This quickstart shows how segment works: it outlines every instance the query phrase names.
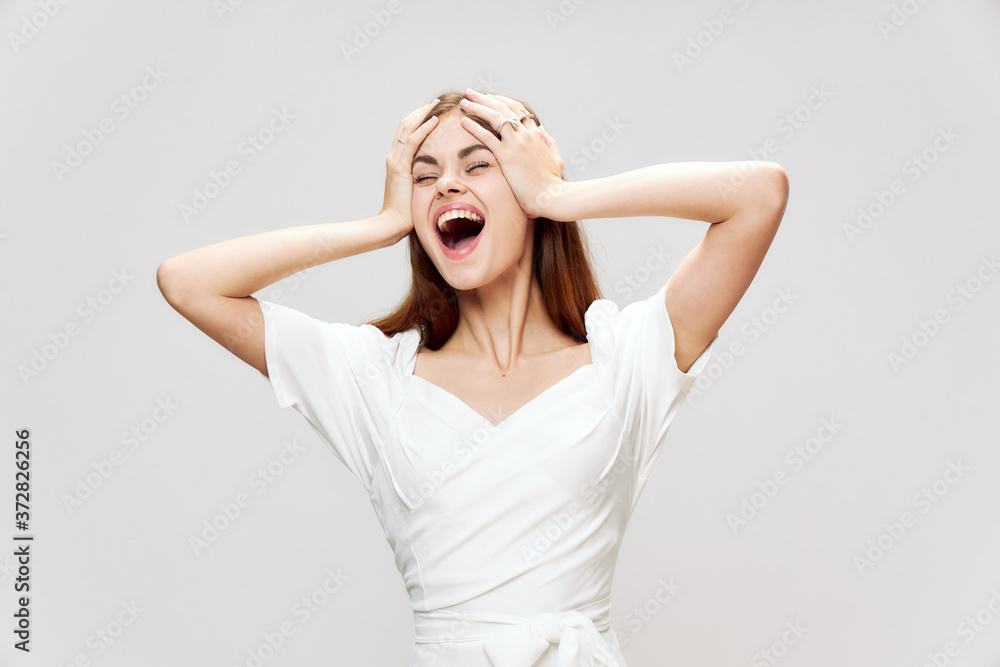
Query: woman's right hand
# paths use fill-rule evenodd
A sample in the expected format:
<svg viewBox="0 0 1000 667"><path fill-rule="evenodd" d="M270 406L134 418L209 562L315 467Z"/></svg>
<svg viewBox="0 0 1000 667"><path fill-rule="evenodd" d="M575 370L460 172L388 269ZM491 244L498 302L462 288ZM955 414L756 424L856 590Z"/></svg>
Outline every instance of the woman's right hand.
<svg viewBox="0 0 1000 667"><path fill-rule="evenodd" d="M412 174L412 162L418 148L437 123L437 117L433 116L421 125L417 125L430 109L440 101L437 99L416 109L400 122L392 142L392 147L386 160L386 179L383 205L379 215L390 219L399 226L401 238L406 236L414 228L411 213L411 197L413 185Z"/></svg>

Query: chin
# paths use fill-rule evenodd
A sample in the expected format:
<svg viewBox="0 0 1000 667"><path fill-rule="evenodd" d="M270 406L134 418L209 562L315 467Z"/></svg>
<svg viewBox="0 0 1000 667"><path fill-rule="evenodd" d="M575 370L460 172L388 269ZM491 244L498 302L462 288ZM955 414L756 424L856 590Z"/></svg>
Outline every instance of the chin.
<svg viewBox="0 0 1000 667"><path fill-rule="evenodd" d="M479 267L469 266L453 267L448 271L442 271L439 265L438 269L447 284L457 291L467 291L479 288L489 283L489 279L482 275L482 269Z"/></svg>

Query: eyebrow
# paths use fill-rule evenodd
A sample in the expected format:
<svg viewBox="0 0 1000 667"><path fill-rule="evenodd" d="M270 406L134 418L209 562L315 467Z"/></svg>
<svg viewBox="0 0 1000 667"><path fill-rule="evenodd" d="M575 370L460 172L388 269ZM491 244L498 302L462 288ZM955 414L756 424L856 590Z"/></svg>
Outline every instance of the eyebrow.
<svg viewBox="0 0 1000 667"><path fill-rule="evenodd" d="M477 150L489 150L488 147L482 144L477 144L463 148L457 152L457 157L460 161ZM415 157L411 165L411 169L419 162L425 162L434 165L439 165L438 161L430 155L426 154L422 154Z"/></svg>

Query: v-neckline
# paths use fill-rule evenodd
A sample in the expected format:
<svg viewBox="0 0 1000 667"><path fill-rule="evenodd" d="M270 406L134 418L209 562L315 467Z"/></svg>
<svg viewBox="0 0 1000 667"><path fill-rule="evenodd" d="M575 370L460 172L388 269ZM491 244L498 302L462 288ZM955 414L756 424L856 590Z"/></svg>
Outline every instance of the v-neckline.
<svg viewBox="0 0 1000 667"><path fill-rule="evenodd" d="M591 369L595 367L593 360L589 363L582 365L569 374L548 387L515 410L500 422L495 424L456 395L433 382L421 376L410 373L410 379L417 378L424 384L445 395L469 413L488 422L495 430L503 427L516 417L580 374L586 369Z"/></svg>
<svg viewBox="0 0 1000 667"><path fill-rule="evenodd" d="M423 384L444 395L471 415L486 421L495 429L503 427L511 421L569 382L574 378L580 376L585 369L595 369L592 345L589 349L590 353L590 362L580 366L570 373L545 389L522 405L500 422L495 424L487 417L481 414L458 396L429 380L413 373L416 363L417 354L420 348L419 332L412 330L414 334L414 343L410 362L407 366L410 381L415 378L419 379Z"/></svg>

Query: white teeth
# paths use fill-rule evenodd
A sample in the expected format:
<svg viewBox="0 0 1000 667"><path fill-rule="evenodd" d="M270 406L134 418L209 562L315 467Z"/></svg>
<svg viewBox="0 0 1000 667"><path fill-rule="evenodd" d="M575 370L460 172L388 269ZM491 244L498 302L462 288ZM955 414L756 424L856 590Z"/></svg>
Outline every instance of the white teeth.
<svg viewBox="0 0 1000 667"><path fill-rule="evenodd" d="M465 209L451 209L442 214L437 221L437 225L440 230L444 232L448 232L446 223L451 220L460 217L467 218L479 223L483 223L484 221L482 217L472 211Z"/></svg>

